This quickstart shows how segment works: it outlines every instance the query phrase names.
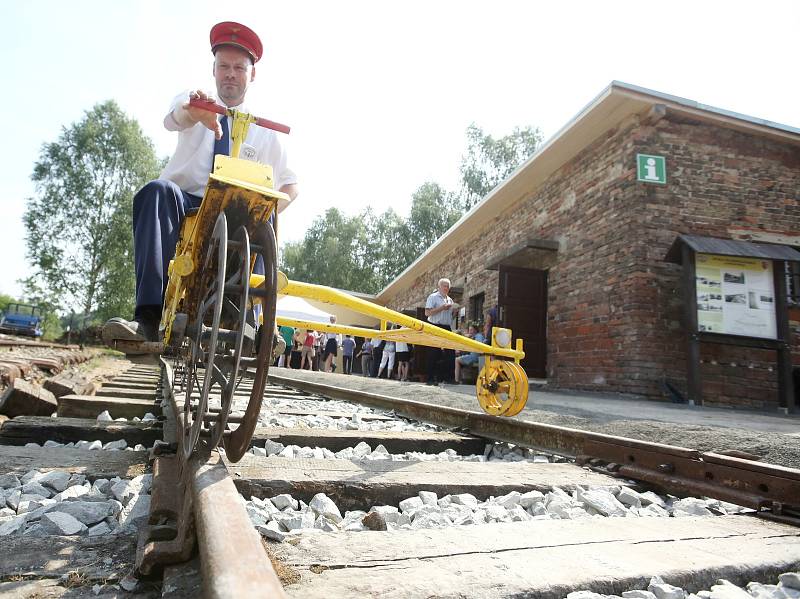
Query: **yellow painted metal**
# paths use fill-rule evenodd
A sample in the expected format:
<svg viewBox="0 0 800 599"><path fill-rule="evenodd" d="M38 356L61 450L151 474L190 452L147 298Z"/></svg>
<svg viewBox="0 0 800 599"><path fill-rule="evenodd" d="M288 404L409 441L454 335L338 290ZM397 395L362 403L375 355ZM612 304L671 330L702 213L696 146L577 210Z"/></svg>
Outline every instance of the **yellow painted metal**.
<svg viewBox="0 0 800 599"><path fill-rule="evenodd" d="M194 269L194 265L190 255L186 254L181 254L174 259L172 266L174 269L176 274L182 277L187 276L192 273Z"/></svg>
<svg viewBox="0 0 800 599"><path fill-rule="evenodd" d="M280 295L283 289L287 286L289 281L287 276L282 272L278 270L277 283L277 291ZM261 278L263 282L263 275Z"/></svg>
<svg viewBox="0 0 800 599"><path fill-rule="evenodd" d="M196 316L196 309L200 298L195 297L188 291L198 288L204 274L194 266L200 264L218 214L225 210L231 232L243 224L252 233L258 225L265 223L275 211L279 200L290 201L287 195L273 189L273 167L248 160L219 155L215 157L214 170L210 176L199 211L182 222L174 259L168 268L169 277L160 327L166 344L170 344L174 317L179 312L185 312L191 322ZM229 111L232 117L233 156L237 156L249 124L254 121L254 117L237 111Z"/></svg>
<svg viewBox="0 0 800 599"><path fill-rule="evenodd" d="M485 344L376 304L328 287L288 280L280 292L282 294L345 307L377 319L381 322L380 330L365 328L290 319L278 317L278 324L327 332L334 332L356 336L397 341L421 345L504 357L518 361L525 356L519 339L516 349ZM254 275L251 279L251 286L260 281ZM389 323L400 326L398 328L389 328ZM510 330L503 329L508 332L510 340Z"/></svg>
<svg viewBox="0 0 800 599"><path fill-rule="evenodd" d="M518 364L505 360L499 360L489 356L479 374L476 384L477 397L482 409L490 415L501 416L513 416L517 414L524 408L528 395L528 380L524 370Z"/></svg>
<svg viewBox="0 0 800 599"><path fill-rule="evenodd" d="M231 150L231 156L235 158L239 157L242 143L246 138L249 125L256 122L256 118L252 115L238 111L234 109L228 109L228 114L232 117L231 136L232 145Z"/></svg>
<svg viewBox="0 0 800 599"><path fill-rule="evenodd" d="M216 180L233 185L242 186L250 190L259 192L265 195L288 199L287 195L273 189L273 171L271 166L248 160L244 160L222 155L216 155L214 165L214 169L212 175Z"/></svg>

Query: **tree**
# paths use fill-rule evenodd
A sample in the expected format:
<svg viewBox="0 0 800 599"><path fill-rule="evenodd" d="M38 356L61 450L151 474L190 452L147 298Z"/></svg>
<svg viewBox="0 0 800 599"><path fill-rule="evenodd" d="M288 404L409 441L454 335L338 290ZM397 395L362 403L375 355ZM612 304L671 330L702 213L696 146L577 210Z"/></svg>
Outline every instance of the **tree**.
<svg viewBox="0 0 800 599"><path fill-rule="evenodd" d="M462 178L461 197L464 211L467 211L490 192L493 188L508 177L516 168L533 155L542 140L541 131L535 127L515 128L511 134L496 140L473 123L467 128L467 152L462 158L460 169Z"/></svg>
<svg viewBox="0 0 800 599"><path fill-rule="evenodd" d="M131 213L133 194L147 181L157 177L159 166L151 141L143 135L137 122L125 115L114 101L107 101L88 110L81 120L63 129L57 141L43 146L32 176L36 191L35 197L28 199L25 214L27 255L33 266L33 275L25 280L26 293L61 309L71 308L84 313L96 312L98 318L132 312L134 280Z"/></svg>
<svg viewBox="0 0 800 599"><path fill-rule="evenodd" d="M367 260L369 242L366 223L372 220L371 211L367 210L358 216L348 217L335 208L329 208L324 215L316 218L300 242L288 243L283 246L281 258L281 269L291 278L349 290L375 289L374 272Z"/></svg>
<svg viewBox="0 0 800 599"><path fill-rule="evenodd" d="M412 262L418 254L418 246L406 220L390 208L376 218L366 221L368 239L366 261L374 274L372 286L359 288L365 292L376 293L392 280Z"/></svg>
<svg viewBox="0 0 800 599"><path fill-rule="evenodd" d="M6 294L0 293L0 313L4 313L9 304L17 302L12 296Z"/></svg>
<svg viewBox="0 0 800 599"><path fill-rule="evenodd" d="M429 247L451 227L463 214L459 198L454 194L443 189L438 183L426 182L413 193L408 225L415 250L412 261L423 251Z"/></svg>

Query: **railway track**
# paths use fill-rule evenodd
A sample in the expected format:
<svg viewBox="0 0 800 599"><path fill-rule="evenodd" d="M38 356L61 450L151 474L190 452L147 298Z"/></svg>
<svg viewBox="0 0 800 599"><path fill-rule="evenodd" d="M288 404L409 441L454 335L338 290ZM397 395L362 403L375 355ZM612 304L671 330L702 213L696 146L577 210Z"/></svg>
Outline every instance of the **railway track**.
<svg viewBox="0 0 800 599"><path fill-rule="evenodd" d="M161 365L134 365L90 396L68 395L58 399L58 418L17 416L0 427L0 487L6 506L0 514L0 596L79 597L114 596L121 588L134 597L386 596L407 597L563 597L580 590L619 595L626 590L647 588L652 575L692 591L710 588L721 577L736 584L777 582L778 575L800 568L800 533L795 516L800 490L800 471L719 455L502 418L295 379L280 369L271 374L251 448L239 462L230 463L223 452L199 450L182 473L175 455L175 428L181 417L173 390L178 388L169 362ZM228 427L234 430L241 421L253 383L246 378L235 391ZM213 422L217 408L212 395L207 421ZM112 420L96 419L106 411Z"/></svg>

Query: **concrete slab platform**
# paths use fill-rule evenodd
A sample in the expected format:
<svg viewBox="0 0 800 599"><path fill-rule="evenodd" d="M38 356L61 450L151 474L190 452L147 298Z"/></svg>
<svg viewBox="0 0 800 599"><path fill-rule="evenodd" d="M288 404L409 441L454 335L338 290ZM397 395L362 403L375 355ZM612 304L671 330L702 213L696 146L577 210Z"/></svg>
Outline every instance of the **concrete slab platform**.
<svg viewBox="0 0 800 599"><path fill-rule="evenodd" d="M161 415L161 407L151 400L119 398L96 396L67 395L58 399L57 416L62 417L87 418L94 418L107 409L113 418L125 418L142 417L149 412L156 416Z"/></svg>
<svg viewBox="0 0 800 599"><path fill-rule="evenodd" d="M2 473L14 472L24 474L33 469L44 471L56 469L84 475L92 481L98 478L111 478L115 476L122 478L132 478L144 473L147 467L148 452L126 451L84 450L69 448L41 448L13 446L0 446L0 461Z"/></svg>
<svg viewBox="0 0 800 599"><path fill-rule="evenodd" d="M154 393L158 387L158 383L144 382L140 382L120 381L116 380L103 383L101 389L121 389L128 388L126 389L149 390Z"/></svg>
<svg viewBox="0 0 800 599"><path fill-rule="evenodd" d="M58 418L27 416L21 416L4 422L0 428L0 445L23 445L29 442L42 444L48 440L64 443L86 440L90 441L99 440L104 443L121 439L125 439L130 446L140 443L149 448L153 445L154 441L163 437L162 423L154 421L142 422L99 422L95 419L87 418Z"/></svg>
<svg viewBox="0 0 800 599"><path fill-rule="evenodd" d="M573 464L561 464L455 462L420 462L383 460L363 461L312 459L289 459L278 457L261 457L247 454L236 464L224 461L240 493L246 497L255 496L262 498L287 493L307 502L317 493L324 492L334 500L341 510L366 509L373 505L393 505L424 490L436 490L439 495L463 493L471 493L482 501L491 496L499 496L515 490L522 492L534 490L549 491L553 485L569 489L582 485L622 485L626 482L606 475L589 471Z"/></svg>
<svg viewBox="0 0 800 599"><path fill-rule="evenodd" d="M575 521L549 521L452 527L438 530L303 534L291 542L269 547L284 565L298 571L302 580L285 588L290 597L314 598L331 597L400 597L405 598L458 597L562 599L571 591L585 589L599 593L620 595L625 590L646 588L651 576L659 574L669 583L694 591L708 588L722 577L740 585L752 580L774 581L779 573L795 569L800 561L800 529L745 516L695 518L597 518Z"/></svg>
<svg viewBox="0 0 800 599"><path fill-rule="evenodd" d="M263 447L267 439L287 445L293 445L326 448L334 452L348 447L352 447L363 441L375 449L380 443L391 453L403 453L411 451L430 453L439 453L447 449L453 449L461 455L483 454L487 440L476 437L446 432L408 432L384 431L346 431L299 428L275 428L258 428L254 431L253 444Z"/></svg>
<svg viewBox="0 0 800 599"><path fill-rule="evenodd" d="M156 393L154 388L137 388L123 387L125 388L108 387L104 386L95 393L96 397L112 397L116 398L145 399L154 400Z"/></svg>

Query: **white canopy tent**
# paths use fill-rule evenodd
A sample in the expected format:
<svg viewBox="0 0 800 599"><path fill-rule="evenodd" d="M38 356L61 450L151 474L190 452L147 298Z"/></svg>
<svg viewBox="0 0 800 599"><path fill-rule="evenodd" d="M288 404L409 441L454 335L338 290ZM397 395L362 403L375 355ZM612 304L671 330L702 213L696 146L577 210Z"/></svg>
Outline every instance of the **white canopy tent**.
<svg viewBox="0 0 800 599"><path fill-rule="evenodd" d="M290 296L279 295L276 307L276 315L279 317L289 318L299 320L324 323L329 325L332 314L319 309L313 306L302 298Z"/></svg>

